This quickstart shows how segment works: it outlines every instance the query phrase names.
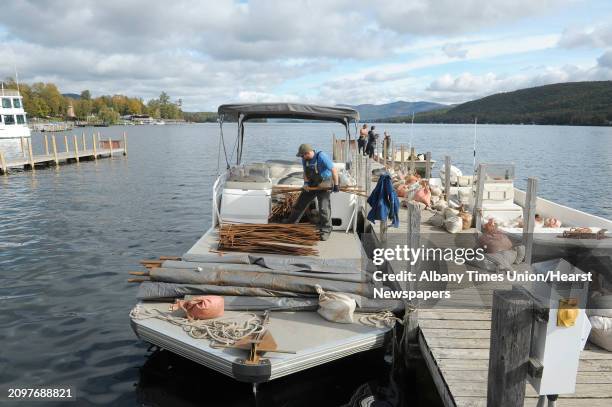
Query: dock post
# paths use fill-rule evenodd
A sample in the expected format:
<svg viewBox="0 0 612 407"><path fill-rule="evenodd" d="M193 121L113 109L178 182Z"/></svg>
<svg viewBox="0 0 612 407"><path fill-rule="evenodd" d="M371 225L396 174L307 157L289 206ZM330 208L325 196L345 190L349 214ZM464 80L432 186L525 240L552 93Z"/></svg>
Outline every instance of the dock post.
<svg viewBox="0 0 612 407"><path fill-rule="evenodd" d="M477 231L481 231L482 215L482 204L484 191L485 171L485 164L479 164L476 175L478 181L475 200L474 211L473 216L475 220L475 224Z"/></svg>
<svg viewBox="0 0 612 407"><path fill-rule="evenodd" d="M400 167L404 172L405 170L405 145L402 144L401 147L401 163Z"/></svg>
<svg viewBox="0 0 612 407"><path fill-rule="evenodd" d="M528 264L532 264L534 230L535 224L536 205L537 199L537 179L532 177L528 178L527 188L523 213L524 224L523 227L523 243L525 246L525 257L524 262Z"/></svg>
<svg viewBox="0 0 612 407"><path fill-rule="evenodd" d="M66 135L64 135L65 151L67 154L69 151L68 136Z"/></svg>
<svg viewBox="0 0 612 407"><path fill-rule="evenodd" d="M87 150L86 143L85 132L82 132L82 152L85 152Z"/></svg>
<svg viewBox="0 0 612 407"><path fill-rule="evenodd" d="M427 151L429 152L426 152L426 159L425 166L426 164L425 171L425 177L426 179L430 179L431 177L431 152Z"/></svg>
<svg viewBox="0 0 612 407"><path fill-rule="evenodd" d="M416 165L415 161L416 157L416 152L414 147L411 147L411 150L409 158L410 162L410 173L411 175L415 175L416 173Z"/></svg>
<svg viewBox="0 0 612 407"><path fill-rule="evenodd" d="M52 138L52 148L55 164L57 167L59 164L59 162L57 152L57 148L55 135L53 135Z"/></svg>
<svg viewBox="0 0 612 407"><path fill-rule="evenodd" d="M386 169L387 166L387 156L386 151L388 147L388 143L386 139L383 140L382 152L383 164Z"/></svg>
<svg viewBox="0 0 612 407"><path fill-rule="evenodd" d="M113 151L112 140L109 136L108 141L109 146L110 158L114 157L113 156Z"/></svg>
<svg viewBox="0 0 612 407"><path fill-rule="evenodd" d="M127 136L126 132L123 132L123 150L124 148L123 155L126 156L127 156L127 150L128 152L127 145Z"/></svg>
<svg viewBox="0 0 612 407"><path fill-rule="evenodd" d="M26 157L26 153L25 138L23 137L20 138L22 154L24 158Z"/></svg>
<svg viewBox="0 0 612 407"><path fill-rule="evenodd" d="M371 168L371 161L369 157L365 155L364 160L365 160L364 171L364 188L366 192L366 198L364 198L364 217L363 232L365 233L367 230L368 219L367 221L368 208L367 197L369 197L371 192L372 175Z"/></svg>
<svg viewBox="0 0 612 407"><path fill-rule="evenodd" d="M445 155L445 197L447 202L449 201L450 195L450 188L451 166L451 157L447 155L446 157Z"/></svg>
<svg viewBox="0 0 612 407"><path fill-rule="evenodd" d="M532 311L533 303L525 293L519 290L495 290L493 294L488 378L487 395L487 407L514 407L523 406L524 402L530 347L533 315Z"/></svg>
<svg viewBox="0 0 612 407"><path fill-rule="evenodd" d="M97 147L96 136L95 132L93 133L92 134L92 144L94 159L97 160Z"/></svg>
<svg viewBox="0 0 612 407"><path fill-rule="evenodd" d="M332 159L335 163L338 159L337 148L335 133L332 133Z"/></svg>
<svg viewBox="0 0 612 407"><path fill-rule="evenodd" d="M44 136L44 141L45 155L49 156L49 148L48 137L46 133Z"/></svg>
<svg viewBox="0 0 612 407"><path fill-rule="evenodd" d="M74 149L76 162L79 163L80 159L79 161L78 141L77 136L75 135L73 135Z"/></svg>
<svg viewBox="0 0 612 407"><path fill-rule="evenodd" d="M6 175L8 174L8 170L5 159L4 154L1 150L0 153L0 173L4 175Z"/></svg>
<svg viewBox="0 0 612 407"><path fill-rule="evenodd" d="M35 164L32 147L31 138L28 141L28 148L29 160L32 172L33 171L35 171Z"/></svg>
<svg viewBox="0 0 612 407"><path fill-rule="evenodd" d="M405 354L408 358L412 358L420 354L418 347L418 304L415 306L406 302L405 313L405 327L406 331L405 338ZM414 201L409 201L407 215L407 244L408 248L416 248L420 247L420 235L421 213L420 209ZM420 269L420 261L413 265L411 261L408 261L406 266L408 271L415 273ZM418 289L416 281L408 282L408 287L401 287L404 289L415 291Z"/></svg>

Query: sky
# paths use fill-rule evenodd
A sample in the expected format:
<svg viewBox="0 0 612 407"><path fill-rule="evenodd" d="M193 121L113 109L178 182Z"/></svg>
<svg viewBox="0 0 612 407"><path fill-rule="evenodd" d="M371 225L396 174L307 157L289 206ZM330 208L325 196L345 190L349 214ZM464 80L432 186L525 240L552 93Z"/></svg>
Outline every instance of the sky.
<svg viewBox="0 0 612 407"><path fill-rule="evenodd" d="M612 0L391 0L381 1L349 0L235 1L67 0L14 0L3 3L0 15L1 77L14 76L15 67L22 82L55 82L63 93L78 93L87 88L94 94L124 94L149 100L165 90L174 100L181 98L185 111L214 111L222 103L283 101L328 104L379 104L401 100L458 103L499 92L552 83L591 80L612 80Z"/></svg>

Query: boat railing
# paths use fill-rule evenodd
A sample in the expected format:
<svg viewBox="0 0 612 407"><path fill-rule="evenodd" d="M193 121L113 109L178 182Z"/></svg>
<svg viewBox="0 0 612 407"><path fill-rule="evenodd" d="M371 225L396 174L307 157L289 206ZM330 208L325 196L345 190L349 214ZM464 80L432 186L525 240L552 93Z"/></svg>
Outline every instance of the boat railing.
<svg viewBox="0 0 612 407"><path fill-rule="evenodd" d="M1 90L0 88L0 96L21 96L18 90L12 89L6 89L2 88Z"/></svg>

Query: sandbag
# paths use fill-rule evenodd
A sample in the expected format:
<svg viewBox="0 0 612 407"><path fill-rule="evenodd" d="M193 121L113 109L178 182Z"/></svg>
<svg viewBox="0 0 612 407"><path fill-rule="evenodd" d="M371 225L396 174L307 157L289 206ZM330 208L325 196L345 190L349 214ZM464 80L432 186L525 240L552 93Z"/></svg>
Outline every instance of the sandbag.
<svg viewBox="0 0 612 407"><path fill-rule="evenodd" d="M447 219L453 217L457 217L459 214L459 210L448 207L447 207L443 210L443 214L446 220Z"/></svg>
<svg viewBox="0 0 612 407"><path fill-rule="evenodd" d="M441 188L436 186L432 186L431 188L430 186L431 195L434 196L441 196L442 194L442 190Z"/></svg>
<svg viewBox="0 0 612 407"><path fill-rule="evenodd" d="M427 207L431 206L431 192L428 186L425 184L419 189L415 192L413 199L417 202L421 202L427 206Z"/></svg>
<svg viewBox="0 0 612 407"><path fill-rule="evenodd" d="M442 212L448 207L448 205L446 201L442 199L440 199L434 206L433 204L433 209Z"/></svg>
<svg viewBox="0 0 612 407"><path fill-rule="evenodd" d="M428 221L432 226L439 227L443 227L444 225L445 218L444 217L441 213L437 213L433 215Z"/></svg>
<svg viewBox="0 0 612 407"><path fill-rule="evenodd" d="M171 307L171 311L183 310L189 320L196 320L217 318L223 315L224 311L224 297L208 295L210 296L197 296L187 300L177 300Z"/></svg>
<svg viewBox="0 0 612 407"><path fill-rule="evenodd" d="M452 216L447 218L444 222L444 225L446 230L451 233L459 233L463 228L462 219L457 216Z"/></svg>
<svg viewBox="0 0 612 407"><path fill-rule="evenodd" d="M488 233L483 233L479 238L479 246L485 249L485 252L490 253L496 253L500 251L510 250L512 247L512 243L509 238L505 234L500 232L497 232L492 234Z"/></svg>
<svg viewBox="0 0 612 407"><path fill-rule="evenodd" d="M607 351L612 352L612 318L600 316L592 316L588 318L591 325L591 330L589 340L596 345L601 347Z"/></svg>
<svg viewBox="0 0 612 407"><path fill-rule="evenodd" d="M325 292L321 286L317 285L316 290L319 295L319 307L317 311L322 317L329 321L341 323L353 323L353 316L356 306L356 301L347 295L340 293Z"/></svg>
<svg viewBox="0 0 612 407"><path fill-rule="evenodd" d="M473 217L471 213L463 211L460 211L459 216L462 220L462 224L463 230L466 230L471 228Z"/></svg>
<svg viewBox="0 0 612 407"><path fill-rule="evenodd" d="M589 299L588 304L587 315L592 316L600 316L605 317L612 318L612 295L603 295L599 293L594 293L592 297Z"/></svg>

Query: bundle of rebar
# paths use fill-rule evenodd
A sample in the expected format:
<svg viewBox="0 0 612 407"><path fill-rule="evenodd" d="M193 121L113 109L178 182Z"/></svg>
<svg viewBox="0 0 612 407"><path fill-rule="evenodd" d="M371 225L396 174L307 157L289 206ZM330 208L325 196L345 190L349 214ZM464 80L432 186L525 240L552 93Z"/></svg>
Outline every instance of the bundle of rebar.
<svg viewBox="0 0 612 407"><path fill-rule="evenodd" d="M299 196L299 192L289 192L280 197L276 198L276 202L273 203L271 212L270 221L280 221L283 219L288 218Z"/></svg>
<svg viewBox="0 0 612 407"><path fill-rule="evenodd" d="M331 188L325 187L305 187L289 186L285 186L275 185L272 189L272 195L285 194L289 193L300 192L306 189L311 191L324 190L331 190ZM363 190L353 186L340 186L339 190L342 192L345 192L367 197L366 192Z"/></svg>
<svg viewBox="0 0 612 407"><path fill-rule="evenodd" d="M264 224L232 224L226 223L220 225L218 251L237 251L251 253L281 254L302 256L317 255L318 251L311 246L316 245L320 238L320 234L314 225L305 223L299 224L280 224L276 223Z"/></svg>

